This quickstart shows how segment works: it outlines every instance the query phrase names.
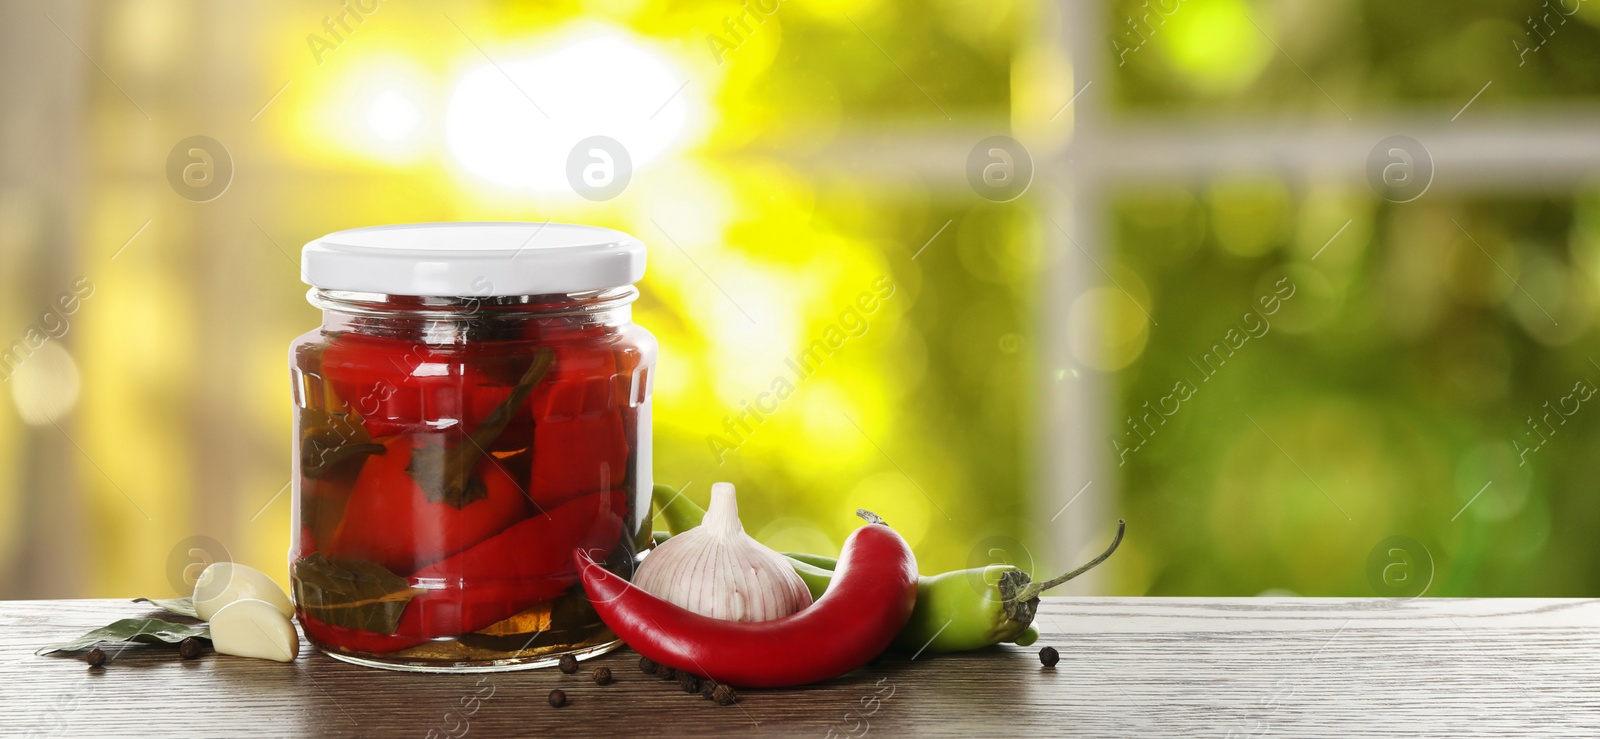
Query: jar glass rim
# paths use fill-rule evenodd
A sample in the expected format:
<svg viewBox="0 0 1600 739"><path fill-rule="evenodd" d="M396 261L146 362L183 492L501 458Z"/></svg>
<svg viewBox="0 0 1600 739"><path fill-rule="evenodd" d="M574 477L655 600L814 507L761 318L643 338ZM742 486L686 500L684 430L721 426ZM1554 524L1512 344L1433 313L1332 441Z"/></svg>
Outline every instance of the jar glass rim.
<svg viewBox="0 0 1600 739"><path fill-rule="evenodd" d="M629 305L639 297L639 290L631 285L612 288L569 293L499 296L409 296L378 293L311 288L307 294L308 302L321 309L359 317L388 318L410 318L440 320L493 316L509 317L523 315L556 316L591 315L605 312Z"/></svg>

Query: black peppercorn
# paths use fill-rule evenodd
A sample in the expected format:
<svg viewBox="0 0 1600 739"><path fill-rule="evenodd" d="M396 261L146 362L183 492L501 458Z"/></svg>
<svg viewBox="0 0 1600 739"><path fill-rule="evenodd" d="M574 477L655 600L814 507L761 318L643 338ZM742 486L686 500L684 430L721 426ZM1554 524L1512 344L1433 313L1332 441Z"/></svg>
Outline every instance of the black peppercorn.
<svg viewBox="0 0 1600 739"><path fill-rule="evenodd" d="M737 697L736 693L732 687L726 684L719 684L713 692L713 698L718 705L725 706L733 704L737 701Z"/></svg>
<svg viewBox="0 0 1600 739"><path fill-rule="evenodd" d="M1046 646L1041 649L1039 653L1039 658L1044 667L1048 668L1052 668L1058 663L1060 658L1058 652L1054 647Z"/></svg>
<svg viewBox="0 0 1600 739"><path fill-rule="evenodd" d="M559 708L565 706L567 702L566 694L561 689L556 689L549 692L548 701L551 706L555 708Z"/></svg>
<svg viewBox="0 0 1600 739"><path fill-rule="evenodd" d="M181 657L186 660L192 660L198 658L203 654L204 646L199 638L193 637L189 637L180 642L178 651Z"/></svg>
<svg viewBox="0 0 1600 739"><path fill-rule="evenodd" d="M564 674L573 674L577 672L578 668L578 662L574 656L570 654L566 654L560 658L558 668Z"/></svg>
<svg viewBox="0 0 1600 739"><path fill-rule="evenodd" d="M696 676L687 672L680 674L679 683L681 688L687 693L691 694L698 693L700 689L700 679Z"/></svg>
<svg viewBox="0 0 1600 739"><path fill-rule="evenodd" d="M612 673L608 667L602 666L597 668L593 671L592 678L595 683L602 686L610 684L613 680Z"/></svg>
<svg viewBox="0 0 1600 739"><path fill-rule="evenodd" d="M657 666L655 662L647 657L640 657L639 666L640 671L648 675L655 673Z"/></svg>
<svg viewBox="0 0 1600 739"><path fill-rule="evenodd" d="M715 681L708 679L701 684L700 693L703 698L710 700L714 698L714 692L718 685Z"/></svg>
<svg viewBox="0 0 1600 739"><path fill-rule="evenodd" d="M100 667L104 665L107 659L105 652L101 648L95 647L88 651L85 658L90 667Z"/></svg>
<svg viewBox="0 0 1600 739"><path fill-rule="evenodd" d="M656 672L657 676L664 680L673 680L677 678L677 672L672 668L662 665L657 665Z"/></svg>

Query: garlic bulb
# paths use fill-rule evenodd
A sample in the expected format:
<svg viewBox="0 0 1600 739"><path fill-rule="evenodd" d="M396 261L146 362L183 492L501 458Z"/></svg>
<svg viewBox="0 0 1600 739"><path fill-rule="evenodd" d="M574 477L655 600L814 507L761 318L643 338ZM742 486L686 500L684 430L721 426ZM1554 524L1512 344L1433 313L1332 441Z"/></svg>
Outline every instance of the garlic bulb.
<svg viewBox="0 0 1600 739"><path fill-rule="evenodd" d="M753 622L770 620L789 615L812 604L810 592L786 558L745 534L738 515L734 485L725 482L712 485L711 501L701 525L673 537L656 547L636 572L633 582L645 591L681 607L714 619Z"/></svg>

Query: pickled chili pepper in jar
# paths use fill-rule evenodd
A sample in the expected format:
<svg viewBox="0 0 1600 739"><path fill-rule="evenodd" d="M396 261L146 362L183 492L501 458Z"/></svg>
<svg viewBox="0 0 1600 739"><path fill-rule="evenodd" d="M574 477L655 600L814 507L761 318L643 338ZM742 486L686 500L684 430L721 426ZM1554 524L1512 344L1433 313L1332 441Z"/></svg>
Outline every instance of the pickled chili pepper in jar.
<svg viewBox="0 0 1600 739"><path fill-rule="evenodd" d="M549 223L429 223L363 228L329 234L305 246L302 267L311 303L322 310L323 324L292 343L290 363L295 409L294 499L290 568L297 614L309 641L334 658L370 666L428 671L502 670L555 664L564 654L584 658L618 646L581 593L571 551L582 547L617 574L628 576L650 540L650 394L657 351L654 337L631 322L630 310L645 263L645 245L625 233L603 228Z"/></svg>

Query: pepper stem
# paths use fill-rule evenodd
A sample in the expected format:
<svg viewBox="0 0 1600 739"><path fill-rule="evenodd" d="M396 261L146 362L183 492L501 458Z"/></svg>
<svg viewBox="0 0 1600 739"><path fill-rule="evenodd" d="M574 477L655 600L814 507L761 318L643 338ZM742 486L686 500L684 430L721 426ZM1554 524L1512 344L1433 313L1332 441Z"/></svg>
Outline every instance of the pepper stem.
<svg viewBox="0 0 1600 739"><path fill-rule="evenodd" d="M876 524L887 525L883 519L873 512L862 509L857 509L856 515L871 524Z"/></svg>
<svg viewBox="0 0 1600 739"><path fill-rule="evenodd" d="M1092 569L1104 561L1115 552L1123 538L1125 531L1125 519L1119 519L1117 532L1114 539L1106 550L1098 556L1082 566L1068 573L1047 581L1029 583L1017 594L1016 599L1020 601L1030 601L1044 591L1060 585Z"/></svg>

